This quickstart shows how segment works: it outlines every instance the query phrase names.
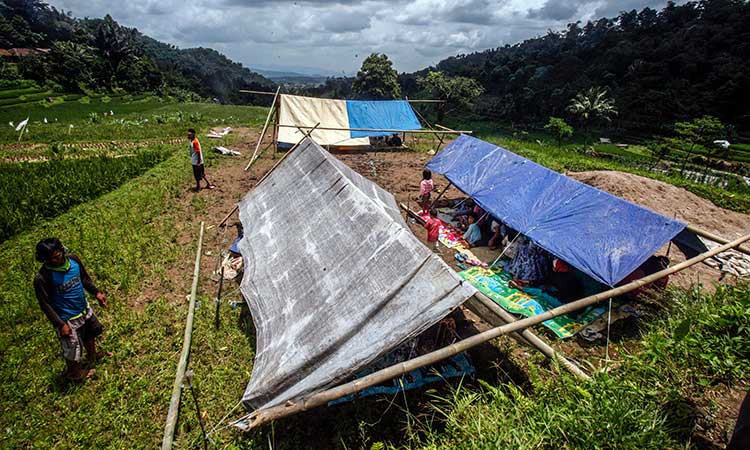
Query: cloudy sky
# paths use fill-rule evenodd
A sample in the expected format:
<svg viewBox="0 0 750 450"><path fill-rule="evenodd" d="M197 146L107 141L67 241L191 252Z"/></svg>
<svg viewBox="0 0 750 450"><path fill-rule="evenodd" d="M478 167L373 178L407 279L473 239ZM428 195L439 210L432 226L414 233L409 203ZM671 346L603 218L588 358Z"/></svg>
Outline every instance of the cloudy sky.
<svg viewBox="0 0 750 450"><path fill-rule="evenodd" d="M317 69L325 74L356 72L364 57L373 52L387 53L398 71L414 71L436 63L445 57L515 43L524 39L545 34L548 29L563 29L566 23L616 15L620 11L647 7L662 8L667 0L357 0L348 2L328 0L129 0L118 2L107 0L47 0L51 5L80 17L100 17L108 13L117 21L162 41L182 47L212 47L248 67L292 70Z"/></svg>

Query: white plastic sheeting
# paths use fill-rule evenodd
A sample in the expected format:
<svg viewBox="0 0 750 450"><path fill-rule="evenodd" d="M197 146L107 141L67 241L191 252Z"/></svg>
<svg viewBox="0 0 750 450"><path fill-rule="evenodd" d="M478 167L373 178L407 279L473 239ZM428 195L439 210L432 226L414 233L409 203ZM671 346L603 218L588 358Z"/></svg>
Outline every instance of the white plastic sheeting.
<svg viewBox="0 0 750 450"><path fill-rule="evenodd" d="M256 188L247 195L240 204L240 217L246 234L239 247L245 260L245 271L241 287L257 330L256 355L251 378L242 400L249 409L263 409L322 390L350 377L385 353L434 324L472 295L475 290L418 240L405 225L392 195L352 170L308 138Z"/></svg>

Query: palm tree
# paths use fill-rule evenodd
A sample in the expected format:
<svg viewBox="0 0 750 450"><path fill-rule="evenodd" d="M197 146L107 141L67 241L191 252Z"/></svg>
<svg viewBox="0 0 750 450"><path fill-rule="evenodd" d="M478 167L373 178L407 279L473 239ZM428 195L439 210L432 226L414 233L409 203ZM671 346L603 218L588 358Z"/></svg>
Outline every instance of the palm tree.
<svg viewBox="0 0 750 450"><path fill-rule="evenodd" d="M595 121L602 119L607 121L611 121L611 117L618 113L612 98L608 97L608 92L606 88L595 86L585 91L580 92L569 102L568 111L580 117L584 124L585 130L585 146L588 145L590 131L589 130L590 124Z"/></svg>

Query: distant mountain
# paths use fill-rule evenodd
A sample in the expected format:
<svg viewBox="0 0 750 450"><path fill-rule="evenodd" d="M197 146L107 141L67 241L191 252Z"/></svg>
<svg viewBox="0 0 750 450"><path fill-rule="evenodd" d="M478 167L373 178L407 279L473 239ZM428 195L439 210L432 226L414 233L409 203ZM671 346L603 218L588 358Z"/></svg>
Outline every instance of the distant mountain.
<svg viewBox="0 0 750 450"><path fill-rule="evenodd" d="M295 72L279 71L257 69L257 72L269 79L277 83L286 85L313 86L323 84L329 77L321 75L308 75Z"/></svg>

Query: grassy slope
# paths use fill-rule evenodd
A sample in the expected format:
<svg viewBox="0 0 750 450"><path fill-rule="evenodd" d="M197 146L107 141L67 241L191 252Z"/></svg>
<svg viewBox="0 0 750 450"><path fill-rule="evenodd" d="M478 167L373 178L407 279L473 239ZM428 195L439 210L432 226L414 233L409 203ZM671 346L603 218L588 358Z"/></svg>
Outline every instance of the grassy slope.
<svg viewBox="0 0 750 450"><path fill-rule="evenodd" d="M192 208L201 207L200 199L186 205L181 200L192 180L189 162L184 154L179 153L117 189L0 244L0 279L1 293L0 309L8 324L0 333L0 366L1 390L0 447L69 448L77 447L98 448L125 445L129 448L154 448L160 437L182 339L185 315L185 296L189 290L188 274L192 272L195 239L183 243L178 240L180 226L192 228L197 238L197 224L176 223L191 215ZM51 235L60 237L72 251L80 255L100 286L110 297L110 308L99 313L107 329L105 347L116 352L115 358L100 365L96 382L73 386L66 386L58 377L64 365L58 356L58 344L49 325L40 313L30 284L38 265L33 259L33 247L40 238ZM252 350L244 333L238 327L226 327L219 332L213 332L211 307L198 309L193 351L211 353L210 364L217 370L200 370L199 380L213 387L208 391L218 408L234 404L242 389L235 375L249 372ZM233 113L240 112L243 120L233 119L234 125L259 124L266 117L262 108L229 108ZM156 285L173 292L144 305L141 292ZM210 105L170 105L164 108L186 107L205 112L217 107ZM223 320L234 323L240 318L239 309L227 311ZM172 267L178 268L179 277L169 273ZM209 152L207 165L211 166L214 157ZM224 347L232 348L232 352L219 352ZM237 392L225 388L237 385Z"/></svg>

